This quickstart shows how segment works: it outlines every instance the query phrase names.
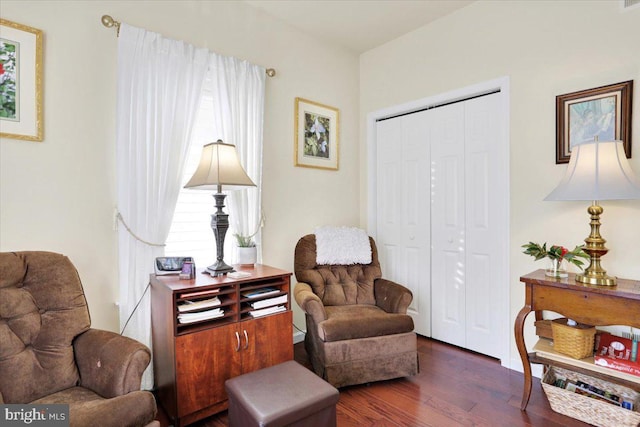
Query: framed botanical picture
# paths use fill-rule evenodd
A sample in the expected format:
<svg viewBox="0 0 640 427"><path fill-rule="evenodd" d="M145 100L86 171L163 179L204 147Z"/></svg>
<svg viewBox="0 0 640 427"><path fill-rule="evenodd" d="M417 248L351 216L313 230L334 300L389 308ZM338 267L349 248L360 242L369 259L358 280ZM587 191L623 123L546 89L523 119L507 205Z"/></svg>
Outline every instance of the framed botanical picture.
<svg viewBox="0 0 640 427"><path fill-rule="evenodd" d="M43 36L42 31L31 27L6 20L0 18L0 137L34 141L43 141L42 87L43 71L42 50Z"/></svg>
<svg viewBox="0 0 640 427"><path fill-rule="evenodd" d="M339 109L300 98L295 98L295 133L294 162L295 166L308 167L333 170L337 170L339 165Z"/></svg>
<svg viewBox="0 0 640 427"><path fill-rule="evenodd" d="M633 80L557 96L556 101L556 164L568 163L572 147L596 139L603 141L622 140L627 158L631 158L631 119Z"/></svg>

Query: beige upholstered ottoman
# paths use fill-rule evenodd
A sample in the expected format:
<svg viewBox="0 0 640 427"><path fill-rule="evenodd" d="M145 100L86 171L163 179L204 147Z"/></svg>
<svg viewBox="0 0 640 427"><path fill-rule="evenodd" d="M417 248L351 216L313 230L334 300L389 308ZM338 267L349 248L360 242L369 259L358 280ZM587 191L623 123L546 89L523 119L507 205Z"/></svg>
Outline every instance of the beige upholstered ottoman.
<svg viewBox="0 0 640 427"><path fill-rule="evenodd" d="M280 427L284 426L309 427L323 427L336 426L336 404L340 398L338 390L295 361L288 361L283 363L226 380L225 385L229 400L229 426L234 427Z"/></svg>

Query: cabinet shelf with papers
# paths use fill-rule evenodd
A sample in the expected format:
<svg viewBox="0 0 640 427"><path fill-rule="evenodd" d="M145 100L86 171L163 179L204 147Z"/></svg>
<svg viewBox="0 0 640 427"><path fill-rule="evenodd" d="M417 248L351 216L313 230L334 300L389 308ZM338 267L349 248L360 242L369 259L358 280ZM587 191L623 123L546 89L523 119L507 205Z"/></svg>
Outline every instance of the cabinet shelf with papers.
<svg viewBox="0 0 640 427"><path fill-rule="evenodd" d="M240 310L240 317L242 320L271 315L280 312L290 310L290 288L288 280L264 280L258 282L242 285L239 292Z"/></svg>
<svg viewBox="0 0 640 427"><path fill-rule="evenodd" d="M214 326L220 326L237 321L237 302L236 287L233 285L224 284L219 286L205 287L197 291L189 292L184 292L177 294L175 300L174 313L176 320L176 333L181 334L193 332L197 330L204 329ZM197 280L193 279L180 281L197 284ZM200 313L204 313L201 317L196 316ZM207 304L208 301L212 301L212 305ZM218 302L213 306L213 300ZM205 313L210 311L210 316ZM219 313L213 313L216 309Z"/></svg>
<svg viewBox="0 0 640 427"><path fill-rule="evenodd" d="M158 400L176 427L184 426L226 409L228 405L224 382L232 377L293 359L293 337L289 290L291 273L265 265L257 265L253 268L235 268L250 275L236 278L226 276L214 277L198 272L195 279L181 280L176 276L151 276L151 298L154 377L158 395ZM253 307L249 304L283 296L284 302L282 311L255 318L249 313ZM248 298L242 294L259 291L262 296ZM267 295L269 288L276 292Z"/></svg>

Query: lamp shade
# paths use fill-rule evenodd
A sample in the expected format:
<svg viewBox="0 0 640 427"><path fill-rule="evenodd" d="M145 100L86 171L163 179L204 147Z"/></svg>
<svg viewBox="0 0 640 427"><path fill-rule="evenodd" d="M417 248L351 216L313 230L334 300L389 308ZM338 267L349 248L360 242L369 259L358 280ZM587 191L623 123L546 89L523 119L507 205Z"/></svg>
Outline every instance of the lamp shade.
<svg viewBox="0 0 640 427"><path fill-rule="evenodd" d="M605 200L640 199L640 182L634 174L626 157L622 141L593 141L573 147L567 170L563 179L559 184L544 200L554 201L563 200Z"/></svg>
<svg viewBox="0 0 640 427"><path fill-rule="evenodd" d="M220 139L217 142L206 144L203 148L199 164L194 174L184 187L208 190L217 190L223 187L226 189L235 189L238 187L255 186L241 165L237 153L235 145L223 143Z"/></svg>

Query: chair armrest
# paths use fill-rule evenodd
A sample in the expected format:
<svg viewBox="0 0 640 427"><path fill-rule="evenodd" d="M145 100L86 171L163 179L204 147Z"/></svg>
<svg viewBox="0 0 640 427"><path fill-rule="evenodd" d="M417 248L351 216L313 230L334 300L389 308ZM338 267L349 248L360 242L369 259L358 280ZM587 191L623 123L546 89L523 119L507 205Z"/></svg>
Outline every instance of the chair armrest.
<svg viewBox="0 0 640 427"><path fill-rule="evenodd" d="M95 329L90 329L75 338L73 343L76 361L80 375L80 385L90 389L106 398L110 398L125 394L140 389L142 374L149 364L151 356L149 348L137 341L117 334L113 332Z"/></svg>
<svg viewBox="0 0 640 427"><path fill-rule="evenodd" d="M391 313L406 314L407 309L413 298L412 292L404 286L385 279L379 278L374 281L374 292L377 306L381 308L386 312Z"/></svg>
<svg viewBox="0 0 640 427"><path fill-rule="evenodd" d="M323 303L320 299L312 290L311 286L306 283L300 282L296 284L294 291L294 296L297 303L304 312L312 316L316 324L318 324L326 319L326 314Z"/></svg>

